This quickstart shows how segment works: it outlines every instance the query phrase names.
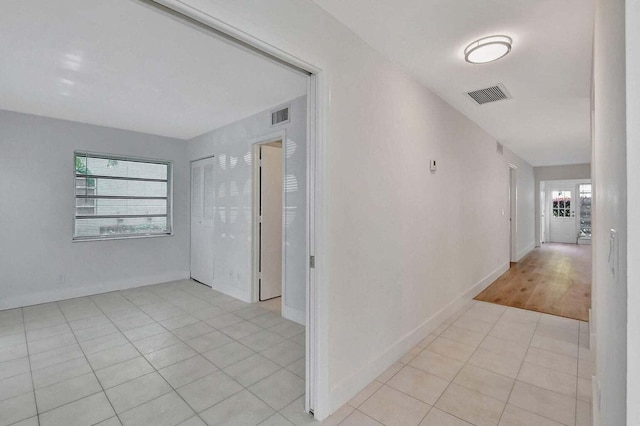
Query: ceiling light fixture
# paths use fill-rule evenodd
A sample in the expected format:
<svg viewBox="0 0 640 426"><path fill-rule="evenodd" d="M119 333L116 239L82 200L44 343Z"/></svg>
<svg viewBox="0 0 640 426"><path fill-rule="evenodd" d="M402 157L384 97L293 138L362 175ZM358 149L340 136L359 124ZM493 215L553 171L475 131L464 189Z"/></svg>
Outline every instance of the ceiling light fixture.
<svg viewBox="0 0 640 426"><path fill-rule="evenodd" d="M491 62L501 58L508 54L511 50L512 44L512 40L510 37L502 35L495 35L482 38L475 41L468 45L464 50L465 60L470 63L477 64L481 64Z"/></svg>

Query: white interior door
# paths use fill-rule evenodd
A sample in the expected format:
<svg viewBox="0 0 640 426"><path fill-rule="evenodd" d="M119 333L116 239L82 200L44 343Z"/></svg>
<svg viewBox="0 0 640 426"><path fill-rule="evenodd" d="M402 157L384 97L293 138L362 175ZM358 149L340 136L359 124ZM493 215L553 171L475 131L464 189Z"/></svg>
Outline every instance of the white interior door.
<svg viewBox="0 0 640 426"><path fill-rule="evenodd" d="M214 226L215 208L214 199L215 195L214 188L214 157L196 161L191 163L191 278L209 286L213 286L214 274Z"/></svg>
<svg viewBox="0 0 640 426"><path fill-rule="evenodd" d="M510 262L517 262L517 182L516 169L510 166L509 171L509 176L510 182L509 191L510 213L509 219L510 231L509 239L510 247Z"/></svg>
<svg viewBox="0 0 640 426"><path fill-rule="evenodd" d="M260 269L259 300L265 300L281 296L282 292L282 219L283 215L282 200L282 147L262 145L260 149L261 163L260 176Z"/></svg>
<svg viewBox="0 0 640 426"><path fill-rule="evenodd" d="M576 226L574 190L566 188L551 188L550 192L550 196L548 201L550 209L549 224L549 238L550 242L567 243L576 243L577 239Z"/></svg>
<svg viewBox="0 0 640 426"><path fill-rule="evenodd" d="M540 204L541 208L540 217L540 242L542 243L546 242L546 195L545 191L541 191L540 196Z"/></svg>

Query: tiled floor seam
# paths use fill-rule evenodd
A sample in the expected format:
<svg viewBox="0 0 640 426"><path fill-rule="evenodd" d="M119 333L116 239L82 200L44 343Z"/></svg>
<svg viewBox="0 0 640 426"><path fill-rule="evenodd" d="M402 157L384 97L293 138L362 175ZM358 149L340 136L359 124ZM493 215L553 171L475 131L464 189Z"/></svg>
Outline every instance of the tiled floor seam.
<svg viewBox="0 0 640 426"><path fill-rule="evenodd" d="M79 341L78 340L74 330L72 329L66 316L64 312L60 307L58 303L58 307L62 313L63 316L69 327L70 328L76 342L80 348L80 350L83 354L88 365L101 388L115 415L116 414L117 415L115 408L108 397L105 391L104 387L101 382L97 377L95 370L91 364L88 360L87 356ZM102 312L96 304L91 301L90 301L94 306ZM87 397L87 395L86 395L81 398L77 400L79 400ZM69 403L61 405L65 406L71 403L70 401ZM40 417L40 412L38 412L38 420ZM100 392L95 392L97 393L91 394L94 395ZM104 420L108 420L106 419L102 419L101 421Z"/></svg>
<svg viewBox="0 0 640 426"><path fill-rule="evenodd" d="M24 309L20 308L22 317L22 325L25 337L25 343L27 350L27 358L29 365L29 371L31 379L32 389L35 407L36 409L36 419L39 426L40 422L37 399L35 392L35 384L33 378L33 371L31 368L31 360L29 351L29 347L27 343L27 334L25 324ZM20 421L25 420L24 418Z"/></svg>
<svg viewBox="0 0 640 426"><path fill-rule="evenodd" d="M578 414L578 400L580 400L578 393L578 387L580 376L579 377L580 354L580 350L582 337L582 333L581 328L579 322L578 335L578 353L576 367L576 399L574 420L574 424L578 425L577 424Z"/></svg>
<svg viewBox="0 0 640 426"><path fill-rule="evenodd" d="M176 392L191 409L200 417L199 414L211 408L212 407L217 405L230 398L240 392L242 392L242 390L241 390L214 404L200 411L200 413L199 413L185 400L181 396L177 391L171 384L167 382L167 383L171 388L172 390ZM245 387L234 379L233 378L229 376L230 378L240 385L243 389L244 390L246 390L259 399L268 406L273 409L273 407L269 406L269 404L264 401L252 392L246 387ZM279 372L284 369L286 369L286 367L281 367L280 369L273 373L265 377L258 380L258 382L267 378ZM240 344L243 344L236 339L231 336L226 335L225 333L220 330L216 329L218 331L219 331L232 339L236 342ZM193 348L191 349L193 349L198 353L192 357L188 358L189 359L195 358L197 355L202 356L202 355L197 349ZM158 374L166 381L160 372L156 368L155 366L151 365ZM185 359L169 365L162 367L166 368L170 366L186 360L188 359ZM172 332L172 330L166 330L169 332L177 338L182 341L182 339L181 339ZM213 363L211 364L217 367L219 370L225 374L223 370ZM252 335L261 332L259 331L255 332L257 333L252 333ZM178 306L174 305L175 306L179 309L183 309ZM196 379L193 381L189 383L191 383L196 381L200 379ZM280 411L274 409L275 413ZM187 344L189 343L183 342L184 343L191 347L191 346ZM126 336L124 337L128 340L129 340ZM136 306L139 308L138 304ZM286 339L284 340L290 340L288 339L284 338ZM130 343L132 343L133 344L134 343L130 341ZM140 351L136 348L136 350ZM143 357L145 356L141 354ZM133 302L132 302L132 303L136 304ZM253 350L250 348L249 348L249 349ZM243 336L246 337L248 336ZM184 386L187 384L183 385Z"/></svg>
<svg viewBox="0 0 640 426"><path fill-rule="evenodd" d="M88 356L84 348L80 345L80 341L78 340L77 331L71 328L71 323L70 319L69 314L73 314L73 321L77 321L85 318L91 318L95 317L90 315L89 316L81 317L76 318L77 311L73 310L74 306L66 306L64 311L58 303L56 303L57 312L60 312L61 315L60 319L64 321L63 323L69 327L71 335L73 335L75 343L78 346L80 355L79 354L78 358L83 358L88 362ZM116 317L109 316L97 301L92 300L92 298L88 296L87 300L90 304L96 308L96 312L100 312L104 317L106 319L105 324L110 324L116 327L123 336L124 339L127 343L108 348L92 353L92 355L105 351L108 351L118 347L122 347L128 343L134 347L136 353L144 359L148 359L142 353L135 345L131 339L125 335L122 329L114 324L118 320L114 318ZM243 390L247 390L253 396L264 403L268 407L272 409L274 413L280 413L285 417L283 412L281 413L285 408L291 405L294 401L289 403L279 410L272 408L267 402L263 400L251 391L248 386L244 386L238 383L241 388L240 393ZM161 368L166 368L175 364L197 357L198 355L203 356L203 354L198 350L194 348L185 341L172 332L175 330L167 330L167 331L177 338L183 343L188 346L193 348L196 353L191 357L166 365ZM292 361L289 365L283 366L278 363L278 369L272 373L264 377L260 378L256 383L267 379L272 376L284 370L290 373L293 373L289 369L294 363L299 362L299 359ZM48 412L54 409L62 407L77 401L83 399L101 392L106 395L106 391L102 383L98 380L100 387L101 391L96 392L89 395L86 395L81 398L71 401L65 403L57 407L51 408L45 412ZM134 308L141 313L144 312L140 307L146 305L140 305L134 302L135 298L128 299L125 294L120 296L120 297L133 308ZM299 337L299 333L294 335L285 337L284 335L277 333L283 338L282 342L288 341L298 346ZM164 377L160 373L158 368L151 364L152 372L160 374L163 379L171 390L166 393L171 392L176 390ZM237 392L228 397L212 405L204 410L201 410L201 412L206 410L221 403L227 399L237 394ZM182 310L182 309L179 305L171 304L175 306L177 311L183 312L183 314L176 314L176 316L183 315L188 315L188 313ZM45 388L57 384L64 382L71 379L67 378L45 386ZM26 328L24 325L25 320L24 315L24 311L21 311L23 318L23 331L26 341ZM267 350L276 345L271 345L265 348L261 351L254 351L253 349L249 348L251 351L259 354L263 351ZM134 378L118 384L118 386L120 385L145 376L152 373L149 373L144 375ZM91 373L96 377L96 370L93 365L89 362L90 366ZM231 336L229 336L235 343L242 345L248 347L237 339ZM153 317L153 322L145 325L150 325L155 323L159 324L163 328L167 329L154 318ZM238 304L238 308L226 312L230 313L239 310L243 309L243 306L239 305ZM137 406L129 408L125 412L145 404L149 402L149 400ZM119 332L115 332L102 336L95 337L97 338L113 335ZM45 368L55 365L61 364L68 361L68 360L45 367L41 368ZM114 413L116 413L115 409L112 404L110 399L109 401L110 405L112 408ZM153 400L167 394L163 393L162 395L156 396L150 400ZM125 360L111 365L117 365L125 362L129 360ZM113 312L124 310L126 309L124 308L120 309L113 309ZM135 318L135 315L122 318L122 319ZM245 321L251 320L242 316L240 317ZM30 362L29 353L27 356L29 363L29 367L31 366ZM155 292L151 292L161 298L163 297ZM258 331L249 335L250 336L259 333ZM214 362L208 361L213 365L217 367ZM270 329L260 326L264 330L268 330ZM94 340L93 338L88 340L84 340L83 343L87 341ZM183 400L187 405L187 406L191 407L187 402ZM34 386L33 392L35 396L35 386ZM196 317L200 322L204 322L204 320L200 320ZM233 381L237 383L237 381L230 377ZM209 303L213 306L217 306L215 304ZM30 369L31 375L34 371ZM303 345L299 345L303 348L306 347ZM170 303L168 299L163 299ZM32 386L33 384L33 374L32 376ZM220 331L220 330L214 327L214 329ZM118 293L117 291L115 292L109 292L112 293ZM119 419L121 417L116 414ZM255 383L254 383L249 386L253 386ZM74 298L77 299L83 299L82 298ZM228 336L223 332L221 333ZM67 300L73 300L72 298ZM249 336L243 336L244 338ZM71 359L77 359L76 357ZM224 371L221 368L220 371ZM36 414L42 414L41 412ZM146 337L151 337L151 335ZM192 410L195 412L197 410ZM113 416L108 418L113 418ZM188 326L189 324L184 325ZM65 313L65 309L67 312ZM189 383L183 384L185 385Z"/></svg>
<svg viewBox="0 0 640 426"><path fill-rule="evenodd" d="M433 404L434 408L438 403L442 397L447 391L451 385L460 373L469 362L469 361L478 350L482 344L489 335L493 329L500 319L504 313L503 312L493 325L489 331L485 335L478 345L460 368L456 374L449 382L447 386ZM470 310L473 305L468 305L467 303L467 308L459 315L458 315L456 319L445 327L440 334L440 337L450 327L454 325L456 321L462 317L466 313ZM454 417L459 419L459 417L454 414L447 412L449 411L441 410ZM458 385L467 389L469 388L462 385ZM424 350L428 350L429 346L427 346ZM468 389L475 392L478 392L473 389ZM473 331L472 329L467 331ZM467 421L463 419L459 420ZM429 413L426 414L429 415Z"/></svg>
<svg viewBox="0 0 640 426"><path fill-rule="evenodd" d="M498 423L499 424L503 416L512 394L514 388L517 381L518 381L518 377L524 363L532 342L541 320L542 316L539 315L537 320L536 325L527 345L527 349L526 350L523 358L518 369L516 376L512 385L504 407L500 416ZM507 309L505 313L509 310Z"/></svg>
<svg viewBox="0 0 640 426"><path fill-rule="evenodd" d="M172 390L168 392L154 398L149 401L146 401L140 404L136 407L132 407L131 409L137 408L147 403L163 396L171 392L175 392L178 397L183 400L183 401L188 407L192 409L195 414L199 418L204 422L204 419L201 418L199 414L177 391L166 379L153 364L148 361L147 359L133 343L127 336L123 334L124 338L131 344L140 355L141 356L147 361L153 370L153 372L157 373L167 384L170 388ZM120 415L124 413L117 413L111 402L111 401L105 391L105 395L109 401L121 424L123 424L122 420L120 416ZM97 308L104 314L104 313L100 307ZM162 368L165 368L171 366L169 365L166 366ZM187 358L190 359L196 356L195 354L193 357ZM113 322L110 317L109 320ZM182 361L177 361L180 362L185 360L180 360ZM175 363L174 363L170 365L177 364ZM131 411L129 410L128 410L124 412ZM102 388L102 384L100 383L100 384ZM131 379L134 380L136 379ZM104 392L104 387L103 390Z"/></svg>

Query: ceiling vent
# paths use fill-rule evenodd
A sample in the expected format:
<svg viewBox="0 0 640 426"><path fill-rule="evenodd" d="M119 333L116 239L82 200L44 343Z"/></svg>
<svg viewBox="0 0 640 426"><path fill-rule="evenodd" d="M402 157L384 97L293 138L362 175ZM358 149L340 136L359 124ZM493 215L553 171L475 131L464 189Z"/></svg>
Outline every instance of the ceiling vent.
<svg viewBox="0 0 640 426"><path fill-rule="evenodd" d="M478 104L481 105L488 103L499 101L507 99L511 99L512 97L506 89L503 84L500 84L490 87L469 92L466 94Z"/></svg>
<svg viewBox="0 0 640 426"><path fill-rule="evenodd" d="M272 111L271 116L271 125L273 126L289 122L289 106L285 107L275 111Z"/></svg>

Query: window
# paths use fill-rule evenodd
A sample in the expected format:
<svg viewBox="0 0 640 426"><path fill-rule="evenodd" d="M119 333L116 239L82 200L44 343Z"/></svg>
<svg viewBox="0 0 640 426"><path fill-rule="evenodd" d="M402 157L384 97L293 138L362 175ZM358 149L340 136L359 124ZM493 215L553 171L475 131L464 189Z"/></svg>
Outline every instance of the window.
<svg viewBox="0 0 640 426"><path fill-rule="evenodd" d="M552 213L553 217L572 217L571 210L571 191L552 191Z"/></svg>
<svg viewBox="0 0 640 426"><path fill-rule="evenodd" d="M74 240L130 237L171 234L171 162L130 158L75 152L75 199Z"/></svg>
<svg viewBox="0 0 640 426"><path fill-rule="evenodd" d="M592 188L591 184L579 184L580 208L580 212L579 237L582 239L590 239L592 235L591 220Z"/></svg>

